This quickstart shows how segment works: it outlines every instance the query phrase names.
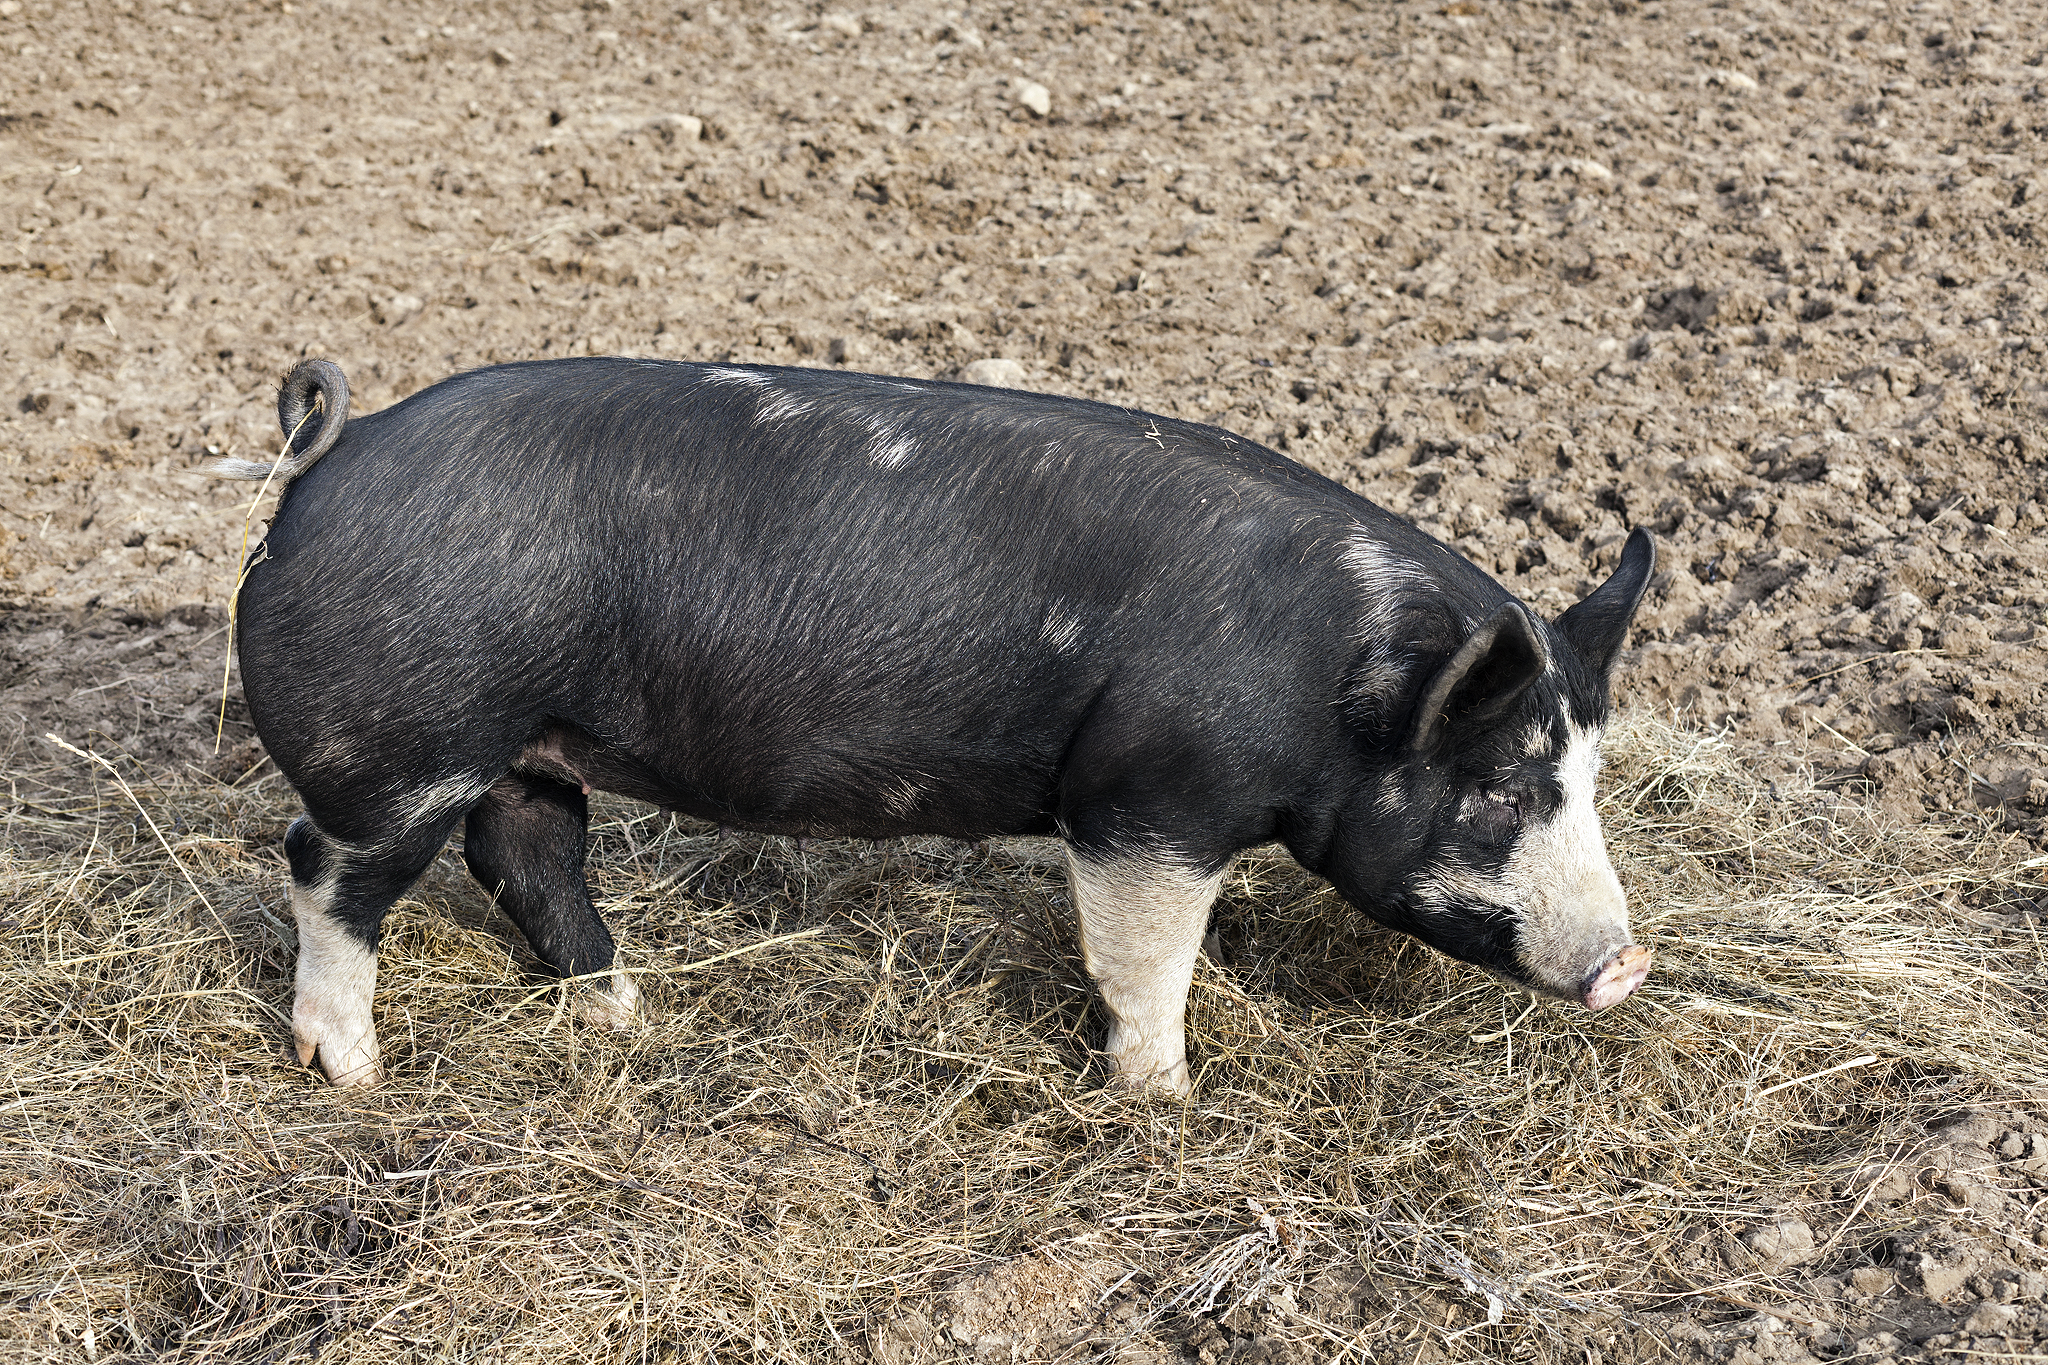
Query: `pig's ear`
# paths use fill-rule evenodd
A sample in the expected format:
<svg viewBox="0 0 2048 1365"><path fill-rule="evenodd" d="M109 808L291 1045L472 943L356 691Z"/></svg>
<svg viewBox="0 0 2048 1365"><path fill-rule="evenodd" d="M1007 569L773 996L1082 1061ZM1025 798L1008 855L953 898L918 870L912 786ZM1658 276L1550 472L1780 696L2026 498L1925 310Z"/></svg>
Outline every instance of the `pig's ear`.
<svg viewBox="0 0 2048 1365"><path fill-rule="evenodd" d="M1648 587L1657 560L1654 542L1648 531L1638 528L1630 534L1615 573L1589 596L1566 611L1556 622L1557 629L1591 670L1604 681L1610 675L1626 641L1629 625Z"/></svg>
<svg viewBox="0 0 2048 1365"><path fill-rule="evenodd" d="M1436 749L1448 733L1492 723L1508 712L1543 674L1548 665L1548 653L1542 637L1523 605L1511 601L1482 624L1429 683L1418 705L1412 748L1423 753Z"/></svg>

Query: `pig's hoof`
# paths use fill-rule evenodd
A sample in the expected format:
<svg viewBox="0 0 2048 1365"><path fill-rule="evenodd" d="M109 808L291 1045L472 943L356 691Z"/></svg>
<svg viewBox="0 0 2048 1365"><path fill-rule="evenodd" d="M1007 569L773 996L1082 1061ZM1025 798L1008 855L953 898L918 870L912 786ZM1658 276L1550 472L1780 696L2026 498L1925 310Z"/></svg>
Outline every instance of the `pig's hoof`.
<svg viewBox="0 0 2048 1365"><path fill-rule="evenodd" d="M1625 999L1641 985L1649 973L1653 956L1650 950L1639 945L1629 945L1622 948L1599 967L1586 982L1582 997L1585 1006L1594 1010L1604 1009Z"/></svg>
<svg viewBox="0 0 2048 1365"><path fill-rule="evenodd" d="M1165 1095L1184 1099L1192 1093L1191 1073L1187 1062L1183 1059L1167 1067L1146 1069L1143 1063L1129 1066L1119 1063L1112 1084L1120 1088L1151 1094Z"/></svg>
<svg viewBox="0 0 2048 1365"><path fill-rule="evenodd" d="M618 1031L628 1031L641 1023L641 997L637 985L631 976L623 972L615 972L608 985L593 982L580 992L577 1007L578 1017L586 1024Z"/></svg>
<svg viewBox="0 0 2048 1365"><path fill-rule="evenodd" d="M384 1078L374 1026L364 1019L360 1024L352 1020L324 1020L305 1010L295 1009L293 1021L294 1042L301 1066L310 1065L317 1055L323 1070L333 1085L351 1088L368 1088L381 1084Z"/></svg>

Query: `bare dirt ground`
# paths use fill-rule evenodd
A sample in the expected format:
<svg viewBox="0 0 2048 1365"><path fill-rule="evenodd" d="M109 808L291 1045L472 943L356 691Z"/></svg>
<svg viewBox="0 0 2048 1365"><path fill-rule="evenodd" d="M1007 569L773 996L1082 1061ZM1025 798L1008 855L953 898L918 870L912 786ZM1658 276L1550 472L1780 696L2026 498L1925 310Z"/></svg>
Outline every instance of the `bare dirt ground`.
<svg viewBox="0 0 2048 1365"><path fill-rule="evenodd" d="M1554 614L1611 565L1627 526L1653 526L1664 558L1622 681L1623 704L1729 734L1757 768L1906 824L1933 819L2006 836L2010 860L2048 846L2048 447L2045 429L2048 5L1953 2L1822 4L1701 0L1589 3L764 6L744 4L69 3L0 0L0 715L0 748L22 772L59 760L44 731L209 780L237 781L263 757L230 695L225 752L213 745L228 603L250 489L201 476L207 454L275 449L274 384L302 354L339 360L366 410L485 362L605 351L997 379L1210 421L1266 441L1420 522ZM1736 1274L1808 1264L1804 1323L1609 1333L1588 1355L1795 1359L2043 1352L2039 1189L2048 1185L2048 1126L2018 1099L1949 1115L1927 1178L1866 1202L1902 1210L1883 1257L1744 1243L1698 1251ZM870 1342L873 1352L1050 1350L1035 1328L976 1329L955 1285ZM1248 1306L1164 1342L1190 1359L1317 1359ZM1401 1319L1372 1357L1467 1350ZM1981 932L2036 931L2045 905L2005 898ZM1330 1321L1354 1310L1334 1279L1307 1296ZM1016 1292L1078 1302L1107 1289L1078 1281Z"/></svg>

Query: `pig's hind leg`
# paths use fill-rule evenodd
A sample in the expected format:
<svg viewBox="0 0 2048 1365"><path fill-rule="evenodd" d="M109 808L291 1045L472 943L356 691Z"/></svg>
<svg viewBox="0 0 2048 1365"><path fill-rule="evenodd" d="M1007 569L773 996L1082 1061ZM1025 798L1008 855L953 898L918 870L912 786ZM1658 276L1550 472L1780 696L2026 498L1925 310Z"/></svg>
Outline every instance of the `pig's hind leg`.
<svg viewBox="0 0 2048 1365"><path fill-rule="evenodd" d="M541 960L564 977L587 977L609 972L579 991L578 1012L589 1021L616 1028L629 1027L638 1015L639 992L630 975L614 970L615 945L589 895L583 871L587 844L588 801L581 787L534 774L514 772L498 780L468 813L464 857L471 874L508 914Z"/></svg>
<svg viewBox="0 0 2048 1365"><path fill-rule="evenodd" d="M329 1079L339 1086L376 1085L383 1077L372 1012L379 932L384 914L433 860L453 824L457 812L444 810L437 818L398 826L396 834L376 842L350 843L329 836L310 814L293 822L283 842L291 870L291 901L298 938L292 1030L301 1065L310 1064L316 1055Z"/></svg>
<svg viewBox="0 0 2048 1365"><path fill-rule="evenodd" d="M1106 1048L1114 1061L1116 1082L1130 1087L1156 1086L1184 1096L1192 1089L1186 1056L1185 1014L1193 970L1223 873L1204 873L1152 852L1106 856L1069 849L1069 886L1078 916L1085 963L1098 988L1111 1019Z"/></svg>

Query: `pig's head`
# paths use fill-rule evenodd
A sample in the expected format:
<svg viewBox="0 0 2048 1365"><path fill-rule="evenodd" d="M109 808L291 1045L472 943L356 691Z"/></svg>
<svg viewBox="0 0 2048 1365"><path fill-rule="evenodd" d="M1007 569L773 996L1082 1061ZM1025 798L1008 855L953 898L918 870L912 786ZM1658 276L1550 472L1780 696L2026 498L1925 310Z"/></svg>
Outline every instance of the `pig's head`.
<svg viewBox="0 0 2048 1365"><path fill-rule="evenodd" d="M1647 977L1651 953L1632 942L1625 897L1607 857L1593 800L1602 738L1610 711L1609 680L1655 563L1654 544L1641 529L1629 538L1615 574L1551 625L1510 600L1473 627L1439 598L1409 610L1392 606L1399 598L1376 597L1367 608L1384 614L1347 689L1359 746L1360 776L1329 836L1324 872L1357 907L1437 948L1527 989L1600 1009L1626 998Z"/></svg>

